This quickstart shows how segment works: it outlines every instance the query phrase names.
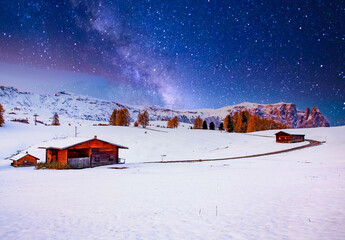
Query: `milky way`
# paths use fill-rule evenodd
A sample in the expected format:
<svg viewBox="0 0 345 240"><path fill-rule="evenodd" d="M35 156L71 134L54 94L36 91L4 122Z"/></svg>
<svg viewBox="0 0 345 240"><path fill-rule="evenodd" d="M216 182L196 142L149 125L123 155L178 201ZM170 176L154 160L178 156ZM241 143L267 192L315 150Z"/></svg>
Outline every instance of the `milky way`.
<svg viewBox="0 0 345 240"><path fill-rule="evenodd" d="M158 0L136 1L112 1L108 0L82 1L5 0L0 2L0 61L50 69L78 72L105 78L109 89L114 88L114 100L121 102L117 97L126 94L126 101L135 104L153 104L175 108L199 108L210 107L215 108L247 101L262 103L289 102L296 103L298 108L317 105L333 124L344 124L345 55L344 6L343 2L315 1L177 1Z"/></svg>

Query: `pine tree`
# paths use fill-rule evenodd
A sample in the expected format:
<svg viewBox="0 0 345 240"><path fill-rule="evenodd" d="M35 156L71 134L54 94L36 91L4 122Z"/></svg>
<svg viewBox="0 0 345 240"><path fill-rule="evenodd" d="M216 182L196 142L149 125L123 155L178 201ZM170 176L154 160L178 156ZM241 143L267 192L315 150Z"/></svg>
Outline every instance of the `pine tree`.
<svg viewBox="0 0 345 240"><path fill-rule="evenodd" d="M241 127L242 123L240 114L237 111L233 116L234 132L239 132L241 131Z"/></svg>
<svg viewBox="0 0 345 240"><path fill-rule="evenodd" d="M167 128L177 128L179 123L177 116L176 116L172 119L168 119L167 126Z"/></svg>
<svg viewBox="0 0 345 240"><path fill-rule="evenodd" d="M242 133L246 133L247 131L248 119L249 113L248 111L244 111L242 112L241 121L242 121L241 128L240 132Z"/></svg>
<svg viewBox="0 0 345 240"><path fill-rule="evenodd" d="M179 124L179 121L177 116L175 116L172 120L172 124L173 128L177 128Z"/></svg>
<svg viewBox="0 0 345 240"><path fill-rule="evenodd" d="M231 116L229 115L227 115L224 120L224 127L227 132L233 132L234 130L233 122Z"/></svg>
<svg viewBox="0 0 345 240"><path fill-rule="evenodd" d="M218 129L221 131L225 129L224 128L223 129L224 125L225 124L221 123L220 124Z"/></svg>
<svg viewBox="0 0 345 240"><path fill-rule="evenodd" d="M119 111L116 109L114 109L113 112L110 117L109 124L110 125L114 125L112 126L116 125L116 119Z"/></svg>
<svg viewBox="0 0 345 240"><path fill-rule="evenodd" d="M203 122L202 129L206 130L207 128L208 130L207 124L208 123L204 120Z"/></svg>
<svg viewBox="0 0 345 240"><path fill-rule="evenodd" d="M201 118L199 117L197 117L194 121L193 129L202 129L202 125L203 123Z"/></svg>
<svg viewBox="0 0 345 240"><path fill-rule="evenodd" d="M141 114L140 112L138 115L138 124L142 126L143 128L147 128L145 127L148 126L149 122L149 115L147 111L146 110Z"/></svg>
<svg viewBox="0 0 345 240"><path fill-rule="evenodd" d="M123 108L121 109L120 109L117 115L116 120L116 125L119 126L129 126L130 122L130 115L128 109L124 108Z"/></svg>
<svg viewBox="0 0 345 240"><path fill-rule="evenodd" d="M4 124L5 123L3 113L4 115L5 110L4 110L2 105L0 103L0 126L1 128Z"/></svg>
<svg viewBox="0 0 345 240"><path fill-rule="evenodd" d="M211 122L209 125L209 129L211 130L215 130L215 126L214 122Z"/></svg>
<svg viewBox="0 0 345 240"><path fill-rule="evenodd" d="M59 121L59 117L57 113L55 113L53 117L52 125L56 126L60 125Z"/></svg>
<svg viewBox="0 0 345 240"><path fill-rule="evenodd" d="M253 115L254 116L250 116L248 123L247 132L253 132L257 131L257 116Z"/></svg>
<svg viewBox="0 0 345 240"><path fill-rule="evenodd" d="M138 127L139 125L137 121L134 122L134 127Z"/></svg>
<svg viewBox="0 0 345 240"><path fill-rule="evenodd" d="M172 125L172 120L169 118L167 121L167 128L173 128Z"/></svg>

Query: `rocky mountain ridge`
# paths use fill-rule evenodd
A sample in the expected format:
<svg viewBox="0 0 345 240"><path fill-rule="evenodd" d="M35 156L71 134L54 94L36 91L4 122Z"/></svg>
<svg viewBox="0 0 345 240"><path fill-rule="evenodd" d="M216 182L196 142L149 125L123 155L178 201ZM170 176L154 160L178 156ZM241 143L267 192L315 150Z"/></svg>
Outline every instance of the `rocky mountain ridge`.
<svg viewBox="0 0 345 240"><path fill-rule="evenodd" d="M38 119L45 123L50 123L52 115L56 112L59 114L62 124L67 123L74 123L85 120L98 121L107 122L114 108L120 108L125 107L129 110L132 120L136 120L137 115L141 111L147 110L151 121L158 120L165 120L177 116L181 122L189 123L193 123L195 118L199 116L204 119L209 123L212 121L218 126L224 119L226 115L245 110L262 118L271 119L289 126L293 128L328 127L329 123L315 105L311 110L308 108L304 111L297 110L295 104L289 103L265 104L246 103L215 109L176 110L155 106L151 106L147 107L121 104L113 101L99 99L87 96L77 95L72 93L60 92L54 95L48 95L19 91L17 88L0 86L0 102L6 110L5 115L5 120L22 119L27 119L30 123L34 119L33 115L38 113Z"/></svg>

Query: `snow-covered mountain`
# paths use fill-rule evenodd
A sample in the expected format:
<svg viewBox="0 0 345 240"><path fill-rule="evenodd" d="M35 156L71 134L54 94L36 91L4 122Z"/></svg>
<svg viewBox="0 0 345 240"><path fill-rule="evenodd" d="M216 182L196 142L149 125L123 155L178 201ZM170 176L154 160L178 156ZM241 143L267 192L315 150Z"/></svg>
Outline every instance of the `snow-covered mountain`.
<svg viewBox="0 0 345 240"><path fill-rule="evenodd" d="M132 120L136 120L137 115L140 111L147 110L151 120L163 120L177 116L181 122L189 123L193 123L195 118L199 116L209 122L213 121L217 125L230 113L234 113L240 111L248 110L250 113L266 119L271 119L282 123L294 128L317 127L328 127L329 123L321 113L319 109L315 106L311 110L308 108L304 111L297 110L295 104L289 103L265 104L258 104L245 102L237 105L229 106L217 109L179 110L175 110L154 106L147 107L121 104L113 101L99 99L87 96L77 95L72 93L60 92L54 95L48 95L26 92L22 92L12 87L8 87L0 86L0 103L5 107L5 120L22 119L28 119L29 122L33 122L34 114L38 114L37 119L45 123L49 124L54 113L58 113L62 124L81 122L85 120L100 121L107 122L114 108L121 108L126 107L130 112Z"/></svg>

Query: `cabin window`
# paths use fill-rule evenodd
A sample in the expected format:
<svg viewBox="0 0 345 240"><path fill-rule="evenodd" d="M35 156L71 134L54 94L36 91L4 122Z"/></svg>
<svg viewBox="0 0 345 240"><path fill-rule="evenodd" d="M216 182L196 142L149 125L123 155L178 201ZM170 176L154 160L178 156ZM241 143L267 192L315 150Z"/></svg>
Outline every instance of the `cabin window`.
<svg viewBox="0 0 345 240"><path fill-rule="evenodd" d="M100 160L100 158L98 157L94 157L94 161L97 162L101 161Z"/></svg>

